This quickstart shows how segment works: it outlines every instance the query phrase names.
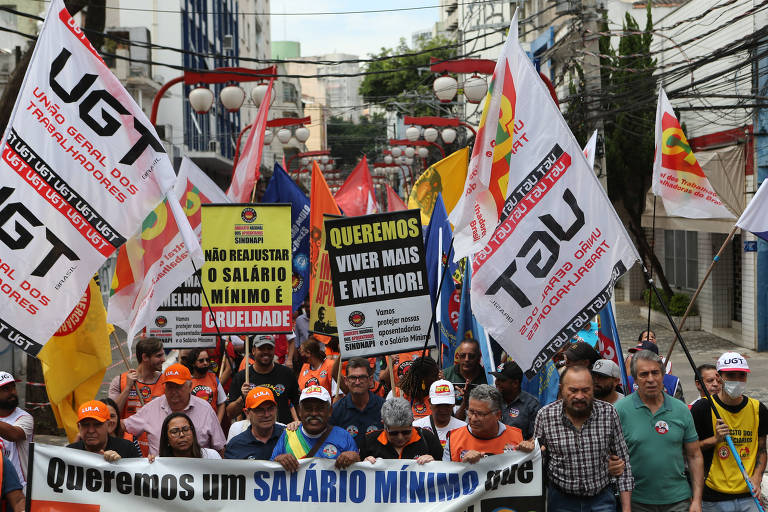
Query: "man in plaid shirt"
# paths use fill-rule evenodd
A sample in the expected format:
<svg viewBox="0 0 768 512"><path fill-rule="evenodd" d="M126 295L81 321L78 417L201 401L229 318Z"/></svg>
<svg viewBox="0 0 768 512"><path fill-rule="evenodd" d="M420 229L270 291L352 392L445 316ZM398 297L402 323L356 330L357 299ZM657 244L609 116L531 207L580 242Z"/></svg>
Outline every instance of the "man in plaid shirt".
<svg viewBox="0 0 768 512"><path fill-rule="evenodd" d="M543 407L537 415L534 428L534 438L538 439L547 455L546 472L548 479L547 499L548 510L560 512L615 512L616 506L612 483L616 482L620 495L622 512L631 512L631 494L634 482L629 463L629 456L618 415L611 404L593 399L593 380L588 368L575 366L567 368L561 377L560 383L562 399ZM533 441L524 441L517 448L524 451L533 450Z"/></svg>

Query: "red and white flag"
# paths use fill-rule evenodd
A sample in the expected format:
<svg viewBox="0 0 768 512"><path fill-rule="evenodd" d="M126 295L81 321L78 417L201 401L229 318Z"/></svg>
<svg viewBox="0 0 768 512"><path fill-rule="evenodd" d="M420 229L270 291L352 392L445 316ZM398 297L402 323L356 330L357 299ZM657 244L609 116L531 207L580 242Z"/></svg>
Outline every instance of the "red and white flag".
<svg viewBox="0 0 768 512"><path fill-rule="evenodd" d="M472 254L485 247L497 225L508 190L508 175L510 167L510 157L525 143L531 143L522 127L518 128L518 117L516 111L518 88L511 71L519 66L519 58L527 59L526 54L518 55L512 50L518 39L517 18L516 12L511 23L508 36L495 67L486 97L481 120L477 132L462 195L448 218L454 226L454 262Z"/></svg>
<svg viewBox="0 0 768 512"><path fill-rule="evenodd" d="M596 129L592 135L583 149L583 152L589 166L589 168L594 169L595 156L596 152L598 131Z"/></svg>
<svg viewBox="0 0 768 512"><path fill-rule="evenodd" d="M122 328L130 340L153 318L158 308L174 290L202 266L204 260L200 244L201 222L201 204L230 202L225 195L191 160L184 158L174 187L167 198L146 218L141 232L129 240L119 251L108 306L108 321Z"/></svg>
<svg viewBox="0 0 768 512"><path fill-rule="evenodd" d="M409 209L397 193L389 184L385 184L386 191L387 197L387 211L390 212L399 211Z"/></svg>
<svg viewBox="0 0 768 512"><path fill-rule="evenodd" d="M508 70L517 90L516 103L506 108L514 111L514 142L510 156L509 193L502 209L501 220L485 247L474 255L471 294L472 312L479 322L531 377L609 302L615 282L638 260L638 255L618 216L543 82L517 41L507 43L508 62L515 63Z"/></svg>
<svg viewBox="0 0 768 512"><path fill-rule="evenodd" d="M657 107L655 131L656 135L656 143L652 184L652 190L654 194L661 197L666 211L668 215L691 218L736 218L733 214L725 207L700 166L663 89L660 88Z"/></svg>
<svg viewBox="0 0 768 512"><path fill-rule="evenodd" d="M232 203L246 203L251 202L251 198L254 187L260 176L260 168L264 145L264 137L270 103L269 99L272 93L273 79L270 79L263 101L259 107L257 115L250 128L246 142L235 166L231 184L226 194Z"/></svg>
<svg viewBox="0 0 768 512"><path fill-rule="evenodd" d="M132 97L105 64L60 0L52 0L0 146L0 218L0 279L4 288L0 300L0 338L34 356L53 335L81 299L92 277L108 256L139 230L143 221L173 187L175 174L156 131Z"/></svg>
<svg viewBox="0 0 768 512"><path fill-rule="evenodd" d="M379 210L375 195L373 181L371 176L366 157L364 156L353 170L337 192L334 198L338 206L343 212L345 216L357 216L375 213Z"/></svg>

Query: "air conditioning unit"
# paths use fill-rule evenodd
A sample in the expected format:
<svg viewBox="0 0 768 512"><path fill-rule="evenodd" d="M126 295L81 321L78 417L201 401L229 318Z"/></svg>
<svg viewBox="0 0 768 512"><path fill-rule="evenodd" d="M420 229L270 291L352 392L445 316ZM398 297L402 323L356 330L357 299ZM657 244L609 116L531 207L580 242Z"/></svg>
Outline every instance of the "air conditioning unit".
<svg viewBox="0 0 768 512"><path fill-rule="evenodd" d="M224 34L222 46L223 44L223 51L230 51L234 50L234 39L232 35L229 34L225 35Z"/></svg>
<svg viewBox="0 0 768 512"><path fill-rule="evenodd" d="M208 151L211 152L218 153L219 151L219 141L215 140L210 140L208 143Z"/></svg>

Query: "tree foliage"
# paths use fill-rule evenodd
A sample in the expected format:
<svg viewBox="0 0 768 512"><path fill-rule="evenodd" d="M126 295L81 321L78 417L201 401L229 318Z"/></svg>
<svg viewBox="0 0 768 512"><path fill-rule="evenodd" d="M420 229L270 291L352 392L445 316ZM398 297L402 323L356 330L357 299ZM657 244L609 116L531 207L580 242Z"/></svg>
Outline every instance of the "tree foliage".
<svg viewBox="0 0 768 512"><path fill-rule="evenodd" d="M394 55L401 55L394 58L369 62L366 71L383 72L365 76L359 89L360 94L366 102L383 105L410 115L426 115L435 114L436 100L432 91L432 84L436 76L429 71L431 56L440 59L447 59L455 56L456 52L455 48L444 48L452 42L444 37L438 37L428 40L421 40L415 49L409 48L404 38L400 38L400 44L395 48L382 48L380 52L370 57L390 57ZM411 54L426 50L433 50L415 55Z"/></svg>
<svg viewBox="0 0 768 512"><path fill-rule="evenodd" d="M617 48L612 47L610 36L604 35L599 40L602 95L598 98L588 98L584 93L583 73L579 67L575 67L579 83L570 82L570 101L566 119L579 142L584 142L595 127L599 117L603 117L608 195L617 210L625 221L636 242L637 247L644 260L652 265L664 290L671 296L672 292L664 275L663 267L655 256L641 224L641 217L645 208L646 196L651 184L654 153L654 137L656 81L653 75L657 65L650 53L653 25L649 3L646 13L646 27L641 31L637 21L627 12ZM610 33L605 14L600 31L604 34Z"/></svg>
<svg viewBox="0 0 768 512"><path fill-rule="evenodd" d="M362 116L358 125L339 117L331 117L327 125L327 142L332 151L332 155L336 161L337 169L352 169L362 155L366 155L369 161L373 161L376 155L386 144L386 121L383 114L375 114L371 116Z"/></svg>

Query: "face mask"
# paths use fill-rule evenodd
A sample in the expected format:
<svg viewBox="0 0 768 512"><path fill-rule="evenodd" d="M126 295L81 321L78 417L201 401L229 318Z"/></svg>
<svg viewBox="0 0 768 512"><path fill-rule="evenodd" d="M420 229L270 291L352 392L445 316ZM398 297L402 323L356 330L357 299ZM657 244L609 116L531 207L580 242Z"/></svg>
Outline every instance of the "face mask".
<svg viewBox="0 0 768 512"><path fill-rule="evenodd" d="M743 395L746 388L746 383L739 381L724 381L723 386L725 391L730 397L735 398L741 397Z"/></svg>

